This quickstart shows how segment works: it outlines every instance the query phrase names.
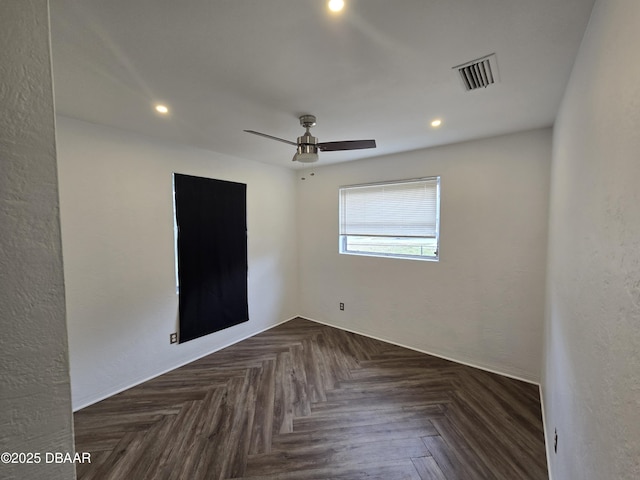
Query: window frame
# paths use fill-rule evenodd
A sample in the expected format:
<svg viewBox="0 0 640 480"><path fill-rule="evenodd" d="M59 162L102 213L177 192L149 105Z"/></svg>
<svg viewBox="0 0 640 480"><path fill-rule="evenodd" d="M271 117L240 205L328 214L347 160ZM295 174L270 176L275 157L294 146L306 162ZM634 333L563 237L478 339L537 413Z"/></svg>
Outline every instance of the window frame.
<svg viewBox="0 0 640 480"><path fill-rule="evenodd" d="M339 208L338 217L338 235L339 241L338 250L339 254L402 259L425 261L438 262L440 258L440 231L441 175L406 179L391 180L358 184L344 185L339 187L338 196ZM353 235L343 234L342 230L343 220L343 190L353 188L381 186L389 185L390 186L408 183L416 183L430 181L435 181L435 234L431 236L395 235ZM397 239L401 238L430 239L435 239L435 250L434 255L419 255L373 251L366 251L349 249L348 242L349 237L372 238L376 237L381 238Z"/></svg>

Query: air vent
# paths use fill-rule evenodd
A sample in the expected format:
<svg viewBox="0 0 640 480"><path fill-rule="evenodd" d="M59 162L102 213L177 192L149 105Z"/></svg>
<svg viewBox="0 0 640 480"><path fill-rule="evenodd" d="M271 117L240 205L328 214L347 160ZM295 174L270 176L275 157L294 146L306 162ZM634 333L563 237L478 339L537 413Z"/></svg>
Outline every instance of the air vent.
<svg viewBox="0 0 640 480"><path fill-rule="evenodd" d="M499 81L497 63L495 54L491 54L475 60L453 67L453 69L457 69L465 89L467 91L475 90L481 88L485 88Z"/></svg>

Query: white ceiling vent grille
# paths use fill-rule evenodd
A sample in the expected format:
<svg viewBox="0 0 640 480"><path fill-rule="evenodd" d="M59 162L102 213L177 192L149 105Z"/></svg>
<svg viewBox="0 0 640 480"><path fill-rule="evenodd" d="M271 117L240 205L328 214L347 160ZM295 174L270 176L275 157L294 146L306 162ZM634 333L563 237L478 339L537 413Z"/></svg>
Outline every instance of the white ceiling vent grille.
<svg viewBox="0 0 640 480"><path fill-rule="evenodd" d="M475 60L453 67L458 71L464 87L466 91L475 90L481 88L485 88L499 81L497 63L495 54L491 54Z"/></svg>

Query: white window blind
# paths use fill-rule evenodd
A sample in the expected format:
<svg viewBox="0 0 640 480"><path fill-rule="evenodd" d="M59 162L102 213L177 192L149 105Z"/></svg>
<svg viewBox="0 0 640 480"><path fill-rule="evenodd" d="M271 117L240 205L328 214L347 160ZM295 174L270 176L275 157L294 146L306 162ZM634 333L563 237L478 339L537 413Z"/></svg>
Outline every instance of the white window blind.
<svg viewBox="0 0 640 480"><path fill-rule="evenodd" d="M438 231L438 199L439 177L375 184L340 187L340 236L366 236L436 238Z"/></svg>

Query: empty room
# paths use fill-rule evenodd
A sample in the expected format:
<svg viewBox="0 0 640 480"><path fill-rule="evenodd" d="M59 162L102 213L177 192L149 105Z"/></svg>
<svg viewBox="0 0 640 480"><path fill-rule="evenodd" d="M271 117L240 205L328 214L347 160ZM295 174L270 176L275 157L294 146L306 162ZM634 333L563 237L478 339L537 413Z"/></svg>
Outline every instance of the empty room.
<svg viewBox="0 0 640 480"><path fill-rule="evenodd" d="M476 479L631 480L640 478L640 66L634 59L640 39L640 3L635 0L272 0L101 1L97 0L5 0L0 7L0 160L0 297L2 301L0 479L381 479Z"/></svg>

